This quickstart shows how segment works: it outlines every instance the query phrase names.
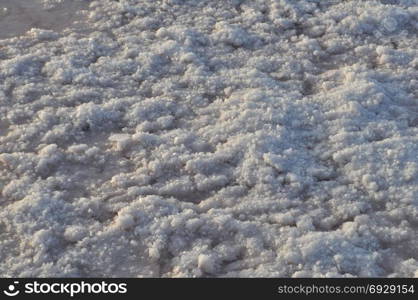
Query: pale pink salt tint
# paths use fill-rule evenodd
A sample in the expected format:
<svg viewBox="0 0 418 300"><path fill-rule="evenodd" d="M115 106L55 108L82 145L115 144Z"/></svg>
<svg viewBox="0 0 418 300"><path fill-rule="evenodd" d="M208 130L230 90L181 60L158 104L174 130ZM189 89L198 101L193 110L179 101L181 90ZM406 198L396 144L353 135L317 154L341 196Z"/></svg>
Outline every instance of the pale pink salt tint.
<svg viewBox="0 0 418 300"><path fill-rule="evenodd" d="M47 29L59 32L79 21L83 19L83 13L88 8L89 1L83 0L23 0L0 0L0 39L8 38L22 35L33 28Z"/></svg>

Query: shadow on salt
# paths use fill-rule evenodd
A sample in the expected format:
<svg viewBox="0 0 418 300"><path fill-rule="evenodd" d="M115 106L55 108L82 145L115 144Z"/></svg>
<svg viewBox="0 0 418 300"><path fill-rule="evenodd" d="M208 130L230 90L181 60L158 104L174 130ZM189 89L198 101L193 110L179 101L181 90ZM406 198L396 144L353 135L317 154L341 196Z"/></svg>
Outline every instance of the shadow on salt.
<svg viewBox="0 0 418 300"><path fill-rule="evenodd" d="M90 0L0 0L0 39L9 38L22 35L33 28L47 29L59 32L70 26L75 25L81 21L83 17L83 13L88 7Z"/></svg>

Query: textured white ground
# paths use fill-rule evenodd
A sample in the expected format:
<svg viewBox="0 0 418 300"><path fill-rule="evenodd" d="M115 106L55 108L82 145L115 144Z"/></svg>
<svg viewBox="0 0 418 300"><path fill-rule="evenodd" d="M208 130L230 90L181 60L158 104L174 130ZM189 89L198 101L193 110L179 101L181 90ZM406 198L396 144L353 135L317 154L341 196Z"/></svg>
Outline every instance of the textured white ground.
<svg viewBox="0 0 418 300"><path fill-rule="evenodd" d="M45 6L27 29L0 28L1 35L21 35L0 41L0 276L153 276L173 277L232 276L247 277L418 276L418 0L347 1L293 0L150 0L88 1L70 7L73 15L77 10L84 25L62 29ZM43 4L64 15L60 1L43 0ZM42 28L22 33L35 25ZM34 11L27 10L24 14L34 16Z"/></svg>

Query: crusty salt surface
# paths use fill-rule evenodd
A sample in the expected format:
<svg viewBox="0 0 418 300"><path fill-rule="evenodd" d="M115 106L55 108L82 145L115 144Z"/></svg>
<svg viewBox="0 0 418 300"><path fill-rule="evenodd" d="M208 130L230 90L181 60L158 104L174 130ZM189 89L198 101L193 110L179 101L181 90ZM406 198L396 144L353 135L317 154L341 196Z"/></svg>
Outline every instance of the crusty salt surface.
<svg viewBox="0 0 418 300"><path fill-rule="evenodd" d="M81 16L80 12L88 6L89 1L81 0L73 0L69 1L57 0L0 0L0 39L18 36L24 34L29 30L33 28L47 29L56 31L60 31L66 28L76 21L80 20Z"/></svg>
<svg viewBox="0 0 418 300"><path fill-rule="evenodd" d="M92 0L86 18L88 33L71 26L61 34L35 28L23 38L0 39L0 277L371 277L418 277L418 17L417 0L380 1L338 0L160 0ZM54 4L57 10L62 3L56 0L44 0L41 4Z"/></svg>

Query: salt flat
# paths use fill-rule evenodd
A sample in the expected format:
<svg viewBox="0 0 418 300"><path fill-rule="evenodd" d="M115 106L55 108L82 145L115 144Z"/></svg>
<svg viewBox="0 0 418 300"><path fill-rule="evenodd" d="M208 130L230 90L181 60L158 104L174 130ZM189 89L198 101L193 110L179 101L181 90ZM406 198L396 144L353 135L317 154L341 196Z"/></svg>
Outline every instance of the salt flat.
<svg viewBox="0 0 418 300"><path fill-rule="evenodd" d="M60 0L0 0L0 38L8 38L18 36L24 34L29 30L33 28L50 29L56 31L60 31L75 23L81 19L80 11L88 7L89 1L83 0L72 0L68 1Z"/></svg>
<svg viewBox="0 0 418 300"><path fill-rule="evenodd" d="M327 1L311 0L233 0L217 1L194 0L4 1L0 4L0 80L0 275L24 277L84 276L169 277L418 277L418 37L418 0Z"/></svg>

